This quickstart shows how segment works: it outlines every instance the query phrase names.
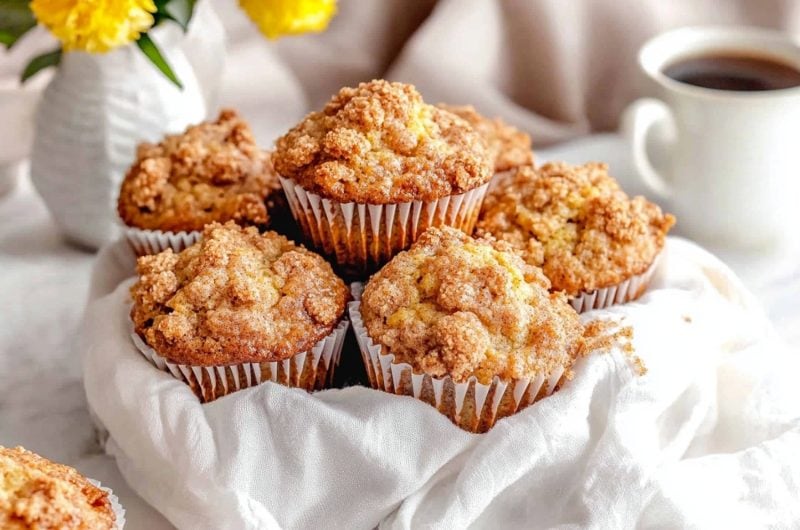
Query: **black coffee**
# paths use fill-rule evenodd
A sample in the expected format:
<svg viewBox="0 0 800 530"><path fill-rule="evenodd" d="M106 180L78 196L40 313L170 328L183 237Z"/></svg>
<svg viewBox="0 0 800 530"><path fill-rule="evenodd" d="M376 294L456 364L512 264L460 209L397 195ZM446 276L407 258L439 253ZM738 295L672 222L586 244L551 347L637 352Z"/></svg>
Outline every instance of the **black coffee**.
<svg viewBox="0 0 800 530"><path fill-rule="evenodd" d="M711 89L734 91L762 91L782 89L800 86L800 70L775 58L736 52L720 52L715 54L692 57L680 60L664 68L663 73L672 79L688 84Z"/></svg>

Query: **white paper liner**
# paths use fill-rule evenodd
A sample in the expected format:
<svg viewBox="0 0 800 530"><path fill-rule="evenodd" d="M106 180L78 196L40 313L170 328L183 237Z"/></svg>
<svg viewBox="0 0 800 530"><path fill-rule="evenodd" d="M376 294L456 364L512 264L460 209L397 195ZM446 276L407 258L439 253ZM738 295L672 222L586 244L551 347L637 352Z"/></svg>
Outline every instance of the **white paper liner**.
<svg viewBox="0 0 800 530"><path fill-rule="evenodd" d="M351 285L354 301L349 303L349 313L352 325L372 387L394 394L412 396L433 406L446 415L458 426L471 432L484 432L490 429L497 420L510 415L554 392L564 379L565 368L560 368L548 376L541 374L534 378L525 378L506 381L495 376L490 385L479 383L473 375L467 382L455 383L450 376L440 378L421 373L414 373L412 365L405 363L394 363L394 354L382 352L382 346L373 342L365 328L360 310L360 302L363 284L356 282Z"/></svg>
<svg viewBox="0 0 800 530"><path fill-rule="evenodd" d="M143 341L136 332L132 332L131 336L140 353L156 367L189 385L202 402L209 402L225 395L269 381L309 391L321 389L330 386L336 366L338 366L349 322L344 318L330 334L319 341L309 350L301 352L281 361L245 363L225 366L197 366L172 363L160 355Z"/></svg>
<svg viewBox="0 0 800 530"><path fill-rule="evenodd" d="M632 277L616 285L587 292L583 292L569 300L573 308L579 313L597 309L604 309L616 304L623 304L639 298L645 291L656 270L660 254L644 273Z"/></svg>
<svg viewBox="0 0 800 530"><path fill-rule="evenodd" d="M116 526L117 530L123 530L126 521L125 516L125 510L121 505L116 495L114 495L111 489L103 486L99 481L92 479L88 479L88 481L108 494L108 498L116 518Z"/></svg>
<svg viewBox="0 0 800 530"><path fill-rule="evenodd" d="M176 232L156 230L147 230L134 227L124 226L123 231L124 236L137 256L156 254L169 248L175 252L179 252L195 243L201 238L202 231L184 231Z"/></svg>
<svg viewBox="0 0 800 530"><path fill-rule="evenodd" d="M290 179L280 177L291 211L307 239L311 240L316 248L335 259L338 265L351 268L354 273L370 272L389 261L397 253L406 249L430 226L450 226L471 233L477 220L478 214L490 182L462 194L443 197L432 201L415 201L403 203L380 205L336 202L308 191Z"/></svg>

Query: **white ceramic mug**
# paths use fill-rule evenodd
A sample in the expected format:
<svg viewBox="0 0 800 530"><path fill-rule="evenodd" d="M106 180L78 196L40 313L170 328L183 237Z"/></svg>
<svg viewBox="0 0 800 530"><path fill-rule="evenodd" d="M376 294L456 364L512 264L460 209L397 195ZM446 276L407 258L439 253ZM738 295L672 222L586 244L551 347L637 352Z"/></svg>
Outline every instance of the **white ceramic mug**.
<svg viewBox="0 0 800 530"><path fill-rule="evenodd" d="M800 87L777 90L753 92L708 89L673 80L662 73L665 67L683 59L721 51L772 57L800 69L800 46L787 35L774 31L753 28L691 27L663 33L645 44L639 54L639 65L653 86L655 99L639 99L623 115L622 128L631 143L635 167L647 187L676 215L681 232L713 247L762 250L784 246L800 239L796 232L800 224ZM660 137L664 163L657 169L651 162L647 149L655 137ZM658 129L660 135L650 134Z"/></svg>

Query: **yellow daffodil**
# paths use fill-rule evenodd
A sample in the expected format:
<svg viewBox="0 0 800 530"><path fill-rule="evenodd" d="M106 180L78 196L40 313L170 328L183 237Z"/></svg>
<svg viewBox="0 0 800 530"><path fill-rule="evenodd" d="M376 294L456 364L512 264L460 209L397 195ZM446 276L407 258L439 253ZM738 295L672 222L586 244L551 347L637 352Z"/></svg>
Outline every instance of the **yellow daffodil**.
<svg viewBox="0 0 800 530"><path fill-rule="evenodd" d="M148 31L154 22L153 14L157 10L153 0L32 0L30 6L37 20L49 29L62 43L64 50L80 50L94 53L107 51L137 40L141 33Z"/></svg>
<svg viewBox="0 0 800 530"><path fill-rule="evenodd" d="M262 33L270 39L274 39L283 35L294 35L309 32L320 32L326 29L329 22L336 12L336 0L239 0L241 6L247 14L257 25Z"/></svg>

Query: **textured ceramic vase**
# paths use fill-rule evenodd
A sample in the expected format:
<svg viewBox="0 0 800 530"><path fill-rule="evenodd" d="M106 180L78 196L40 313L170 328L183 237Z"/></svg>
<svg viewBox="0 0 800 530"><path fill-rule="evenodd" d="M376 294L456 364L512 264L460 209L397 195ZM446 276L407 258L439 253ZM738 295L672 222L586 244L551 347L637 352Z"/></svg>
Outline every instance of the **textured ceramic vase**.
<svg viewBox="0 0 800 530"><path fill-rule="evenodd" d="M197 72L185 51L196 46L185 46L191 38L202 39L203 34L220 42L205 45L206 68L221 68L224 49L221 25L207 2L202 2L187 36L173 23L155 29L151 34L184 86L182 90L173 85L149 62L134 44L104 54L66 53L52 81L45 91L36 114L34 143L31 160L31 179L67 239L84 246L96 248L116 237L118 229L115 204L121 180L134 158L137 144L143 141L157 141L167 133L179 132L189 125L203 120L207 113L206 95L213 93L213 89L201 88L200 78L209 83L207 72Z"/></svg>

